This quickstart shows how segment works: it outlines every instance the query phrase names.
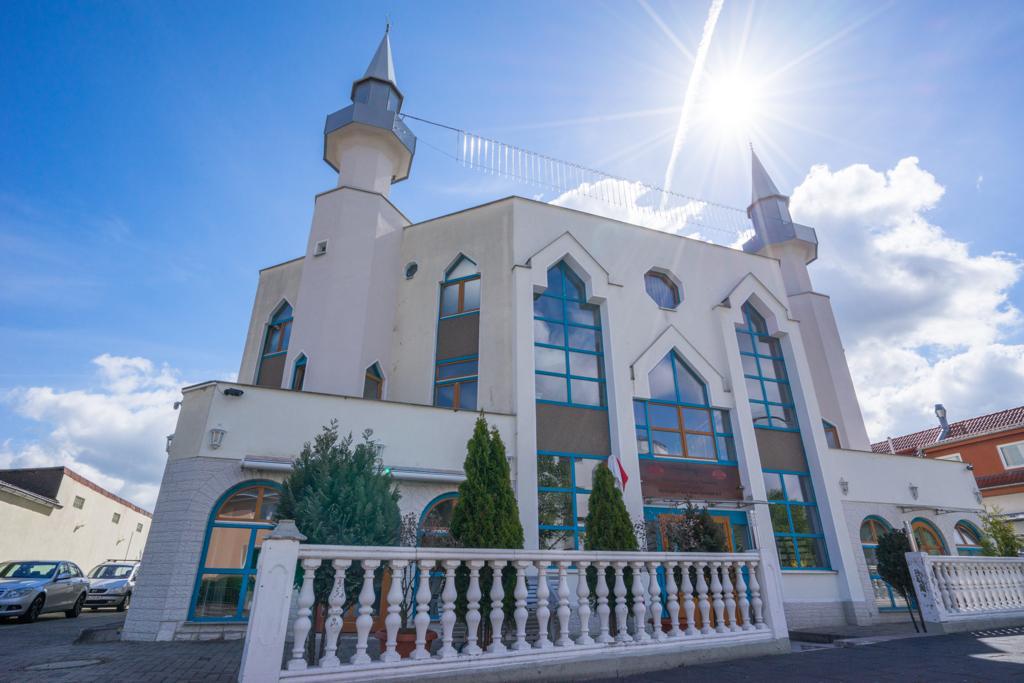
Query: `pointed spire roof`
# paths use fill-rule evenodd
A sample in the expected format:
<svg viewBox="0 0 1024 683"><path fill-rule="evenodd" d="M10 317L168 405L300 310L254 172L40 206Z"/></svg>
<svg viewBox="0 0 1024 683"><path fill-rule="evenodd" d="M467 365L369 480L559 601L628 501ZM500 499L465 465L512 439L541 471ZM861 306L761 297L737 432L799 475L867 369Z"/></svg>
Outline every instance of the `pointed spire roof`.
<svg viewBox="0 0 1024 683"><path fill-rule="evenodd" d="M391 83L397 87L394 66L389 37L390 26L388 26L382 39L361 81L371 78Z"/></svg>
<svg viewBox="0 0 1024 683"><path fill-rule="evenodd" d="M783 196L778 189L767 172L757 155L751 146L752 164L752 204L757 202L758 200L773 196Z"/></svg>

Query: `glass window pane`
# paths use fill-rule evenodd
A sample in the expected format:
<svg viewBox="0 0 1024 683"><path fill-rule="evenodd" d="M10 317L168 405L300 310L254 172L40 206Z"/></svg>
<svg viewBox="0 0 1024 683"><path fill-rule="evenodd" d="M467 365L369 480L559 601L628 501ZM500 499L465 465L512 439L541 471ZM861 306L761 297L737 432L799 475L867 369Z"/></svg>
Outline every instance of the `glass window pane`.
<svg viewBox="0 0 1024 683"><path fill-rule="evenodd" d="M233 617L236 613L244 577L240 575L205 574L200 578L195 615L199 617Z"/></svg>
<svg viewBox="0 0 1024 683"><path fill-rule="evenodd" d="M816 506L794 505L790 507L790 515L793 525L793 529L796 533L811 534L817 534L822 532Z"/></svg>
<svg viewBox="0 0 1024 683"><path fill-rule="evenodd" d="M442 380L460 377L466 377L478 375L478 361L474 359L452 363L442 363L437 366L437 379Z"/></svg>
<svg viewBox="0 0 1024 683"><path fill-rule="evenodd" d="M256 507L258 498L259 488L254 487L241 490L231 496L221 507L217 515L217 519L242 520L252 520L256 518Z"/></svg>
<svg viewBox="0 0 1024 683"><path fill-rule="evenodd" d="M750 406L753 424L756 426L769 426L768 414L766 404L751 401Z"/></svg>
<svg viewBox="0 0 1024 683"><path fill-rule="evenodd" d="M547 526L569 526L574 524L572 513L572 493L540 491L538 495L538 502L539 524Z"/></svg>
<svg viewBox="0 0 1024 683"><path fill-rule="evenodd" d="M760 366L761 374L764 378L786 380L787 376L785 369L784 361L777 359L758 358L758 362Z"/></svg>
<svg viewBox="0 0 1024 683"><path fill-rule="evenodd" d="M457 262L446 274L446 279L452 280L472 275L478 272L477 266L469 259L465 257L461 257Z"/></svg>
<svg viewBox="0 0 1024 683"><path fill-rule="evenodd" d="M715 454L713 437L691 434L687 434L686 438L687 448L687 456L691 458L712 459L716 458Z"/></svg>
<svg viewBox="0 0 1024 683"><path fill-rule="evenodd" d="M596 352L601 350L599 331L572 326L568 328L569 337L569 341L568 345L573 348L594 351Z"/></svg>
<svg viewBox="0 0 1024 683"><path fill-rule="evenodd" d="M576 506L577 522L578 526L583 526L585 523L585 519L589 509L588 507L589 501L589 494L578 494L575 496L576 500Z"/></svg>
<svg viewBox="0 0 1024 683"><path fill-rule="evenodd" d="M676 373L676 377L678 384L679 400L682 402L702 405L707 403L705 396L703 383L677 358L674 358Z"/></svg>
<svg viewBox="0 0 1024 683"><path fill-rule="evenodd" d="M761 336L757 336L755 339L757 353L763 355L781 357L781 348L777 340L771 337Z"/></svg>
<svg viewBox="0 0 1024 683"><path fill-rule="evenodd" d="M558 346L565 346L565 328L564 324L545 321L534 319L534 338L536 342Z"/></svg>
<svg viewBox="0 0 1024 683"><path fill-rule="evenodd" d="M745 381L748 398L752 400L764 400L761 387L761 381L757 379L746 378Z"/></svg>
<svg viewBox="0 0 1024 683"><path fill-rule="evenodd" d="M277 326L273 326L268 331L268 339L264 349L264 354L275 353L280 351L279 345L280 339L280 328Z"/></svg>
<svg viewBox="0 0 1024 683"><path fill-rule="evenodd" d="M538 456L537 469L538 486L549 488L571 488L571 460L565 457L545 456Z"/></svg>
<svg viewBox="0 0 1024 683"><path fill-rule="evenodd" d="M563 292L563 279L560 267L556 265L548 270L547 275L547 288L545 293L554 296L560 296Z"/></svg>
<svg viewBox="0 0 1024 683"><path fill-rule="evenodd" d="M745 332L737 331L737 337L738 343L741 353L754 353L753 337Z"/></svg>
<svg viewBox="0 0 1024 683"><path fill-rule="evenodd" d="M798 538L796 540L800 556L800 563L802 567L814 567L816 568L828 566L823 540L820 538Z"/></svg>
<svg viewBox="0 0 1024 683"><path fill-rule="evenodd" d="M575 460L575 484L576 488L589 490L593 488L593 474L597 467L605 461L591 458L580 458ZM585 513L581 513L578 508L576 516L585 516Z"/></svg>
<svg viewBox="0 0 1024 683"><path fill-rule="evenodd" d="M677 432L651 431L651 441L654 455L682 456L682 446L681 435Z"/></svg>
<svg viewBox="0 0 1024 683"><path fill-rule="evenodd" d="M647 454L649 450L648 430L638 429L636 431L636 437L638 454Z"/></svg>
<svg viewBox="0 0 1024 683"><path fill-rule="evenodd" d="M274 489L264 488L262 500L259 512L259 519L267 521L272 521L275 513L280 501L280 493Z"/></svg>
<svg viewBox="0 0 1024 683"><path fill-rule="evenodd" d="M441 407L454 407L454 395L455 393L454 384L438 385L435 391L435 398L434 405Z"/></svg>
<svg viewBox="0 0 1024 683"><path fill-rule="evenodd" d="M648 417L650 421L650 426L678 430L680 429L678 411L675 406L668 406L651 402L648 406Z"/></svg>
<svg viewBox="0 0 1024 683"><path fill-rule="evenodd" d="M535 370L543 372L551 372L561 374L565 374L566 370L566 355L564 351L560 349L552 349L541 347L535 347Z"/></svg>
<svg viewBox="0 0 1024 683"><path fill-rule="evenodd" d="M566 301L567 318L568 322L593 326L599 326L599 316L598 309L595 305L584 304L572 301Z"/></svg>
<svg viewBox="0 0 1024 683"><path fill-rule="evenodd" d="M459 408L469 410L475 410L477 403L477 381L459 382Z"/></svg>
<svg viewBox="0 0 1024 683"><path fill-rule="evenodd" d="M873 520L865 520L862 524L860 530L860 539L862 543L877 543L876 526Z"/></svg>
<svg viewBox="0 0 1024 683"><path fill-rule="evenodd" d="M291 327L291 322L287 322L282 324L282 337L279 350L284 351L288 349Z"/></svg>
<svg viewBox="0 0 1024 683"><path fill-rule="evenodd" d="M999 447L1005 462L1008 467L1016 467L1024 465L1024 444L1003 445Z"/></svg>
<svg viewBox="0 0 1024 683"><path fill-rule="evenodd" d="M766 494L768 500L784 500L784 495L780 480L780 475L773 473L764 473L763 475Z"/></svg>
<svg viewBox="0 0 1024 683"><path fill-rule="evenodd" d="M545 318L560 321L563 319L563 307L562 309L563 300L546 296L537 296L534 301L534 313L535 317Z"/></svg>
<svg viewBox="0 0 1024 683"><path fill-rule="evenodd" d="M771 409L773 420L781 421L784 427L794 429L798 426L795 412L792 408L786 407L773 407Z"/></svg>
<svg viewBox="0 0 1024 683"><path fill-rule="evenodd" d="M570 374L580 376L598 378L603 377L601 358L600 356L575 352L569 352L569 360Z"/></svg>
<svg viewBox="0 0 1024 683"><path fill-rule="evenodd" d="M673 375L671 355L668 355L649 372L649 380L651 397L657 399L673 401L677 400Z"/></svg>
<svg viewBox="0 0 1024 683"><path fill-rule="evenodd" d="M674 308L678 305L679 301L677 290L674 284L666 276L656 273L650 272L645 275L645 288L650 297L662 308Z"/></svg>
<svg viewBox="0 0 1024 683"><path fill-rule="evenodd" d="M463 282L463 303L462 312L478 310L480 306L480 293L481 279L476 279Z"/></svg>
<svg viewBox="0 0 1024 683"><path fill-rule="evenodd" d="M792 538L788 537L776 537L775 539L781 567L792 568L796 568L797 566L794 542Z"/></svg>
<svg viewBox="0 0 1024 683"><path fill-rule="evenodd" d="M814 502L813 490L810 477L791 474L784 474L783 476L787 498L792 501L810 502Z"/></svg>
<svg viewBox="0 0 1024 683"><path fill-rule="evenodd" d="M604 406L604 388L602 383L592 381L571 379L571 395L572 403L577 404L591 406Z"/></svg>
<svg viewBox="0 0 1024 683"><path fill-rule="evenodd" d="M441 315L444 316L454 314L458 312L458 304L459 284L442 286L441 305Z"/></svg>
<svg viewBox="0 0 1024 683"><path fill-rule="evenodd" d="M769 512L774 532L788 533L791 531L788 513L786 505L777 504L775 505L769 505Z"/></svg>
<svg viewBox="0 0 1024 683"><path fill-rule="evenodd" d="M718 452L718 458L722 460L737 461L737 455L734 440L732 437L717 437L716 440Z"/></svg>
<svg viewBox="0 0 1024 683"><path fill-rule="evenodd" d="M729 412L724 410L713 410L715 432L721 434L732 434L731 421Z"/></svg>
<svg viewBox="0 0 1024 683"><path fill-rule="evenodd" d="M645 402L637 400L633 400L634 418L634 423L637 425L642 425L646 424L645 406Z"/></svg>
<svg viewBox="0 0 1024 683"><path fill-rule="evenodd" d="M566 265L563 269L565 286L564 294L567 299L573 299L579 301L585 300L585 288L581 279L569 268Z"/></svg>
<svg viewBox="0 0 1024 683"><path fill-rule="evenodd" d="M535 382L535 393L536 399L541 400L563 402L567 402L568 398L567 393L567 384L564 378L555 377L543 375L536 375Z"/></svg>
<svg viewBox="0 0 1024 683"><path fill-rule="evenodd" d="M540 546L542 550L572 550L575 546L573 530L552 530L542 529L540 532Z"/></svg>
<svg viewBox="0 0 1024 683"><path fill-rule="evenodd" d="M687 408L682 408L685 429L689 431L707 432L711 432L711 420L709 411Z"/></svg>
<svg viewBox="0 0 1024 683"><path fill-rule="evenodd" d="M213 569L244 569L252 532L252 528L214 527L211 533L204 564L204 568Z"/></svg>
<svg viewBox="0 0 1024 683"><path fill-rule="evenodd" d="M766 395L769 402L792 404L792 395L788 384L784 384L775 382L765 381L764 384Z"/></svg>
<svg viewBox="0 0 1024 683"><path fill-rule="evenodd" d="M758 367L756 358L753 356L741 355L741 360L744 374L749 375L758 376L760 372Z"/></svg>

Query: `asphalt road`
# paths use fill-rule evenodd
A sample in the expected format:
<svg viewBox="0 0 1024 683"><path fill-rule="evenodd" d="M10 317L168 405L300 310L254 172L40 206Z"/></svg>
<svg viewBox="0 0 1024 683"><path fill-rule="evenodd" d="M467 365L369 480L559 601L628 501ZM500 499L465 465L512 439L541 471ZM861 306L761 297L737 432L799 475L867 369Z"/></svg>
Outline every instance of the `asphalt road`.
<svg viewBox="0 0 1024 683"><path fill-rule="evenodd" d="M41 615L36 622L29 624L19 623L16 619L0 618L0 666L6 653L10 654L11 648L21 650L45 647L56 644L70 644L75 640L83 629L122 623L126 615L112 610L101 610L93 612L85 608L77 619L69 619L61 612Z"/></svg>

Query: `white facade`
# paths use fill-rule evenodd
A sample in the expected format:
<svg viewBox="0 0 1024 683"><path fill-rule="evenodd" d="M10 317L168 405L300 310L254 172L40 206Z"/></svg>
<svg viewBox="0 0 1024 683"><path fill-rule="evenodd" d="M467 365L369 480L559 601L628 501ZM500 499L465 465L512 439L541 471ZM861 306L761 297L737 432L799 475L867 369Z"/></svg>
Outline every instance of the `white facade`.
<svg viewBox="0 0 1024 683"><path fill-rule="evenodd" d="M139 560L147 541L152 521L150 513L111 493L67 468L58 467L27 470L0 470L0 562L19 560L66 560L74 562L85 572L110 559Z"/></svg>
<svg viewBox="0 0 1024 683"><path fill-rule="evenodd" d="M402 485L402 510L420 513L439 494L456 490L476 409L497 426L507 445L528 549L542 547L561 532L575 541L582 529L550 529L538 512L539 495L571 496L574 518L585 517L587 468L608 455L617 455L629 476L624 498L635 520L656 520L690 500L707 503L734 541L765 550L765 574L781 584L790 628L879 620L859 536L860 522L871 513L898 527L906 519L927 518L947 535L958 518L977 519L974 479L962 464L872 455L828 297L813 291L806 264L817 254L814 230L789 222L786 204L755 157L753 219L757 237L740 251L514 196L413 225L386 198L389 184L405 177L414 147L407 129L384 130L358 103L328 118L353 121L332 129L325 141L329 163L339 171L339 187L318 195L305 256L261 271L237 385L214 382L187 388L157 507L154 541L126 628L127 638L192 638L213 627L194 613L196 574L204 549L204 524L219 497L233 485L249 480L281 480L300 447L331 419L357 434L368 427L385 444L384 459ZM548 288L548 272L562 263L585 288L583 305L597 307L605 400L596 407L538 396L534 300ZM639 447L633 407L657 401L650 374L673 353L706 387L709 407L728 412L735 455L727 458L719 443L711 459L652 456ZM792 394L788 427L773 431L756 428L737 328L750 324L744 310L757 312L782 355ZM788 459L803 469L793 482L813 488L812 544L823 543L819 566L792 565L797 552L777 554L771 504L762 464ZM475 401L459 410L434 406L438 361L476 358ZM479 309L444 315L441 290L449 272L464 256L479 275ZM538 461L573 463L572 492L539 490ZM644 286L649 271L666 275L682 298L675 307L659 306ZM387 65L375 63L353 91L368 83L397 92L385 37ZM654 465L679 477L676 489L652 491L641 470ZM377 367L384 378L379 400L365 396L368 370ZM844 450L830 447L822 420L833 425ZM286 345L275 334L274 325L291 331ZM222 438L212 449L212 429ZM577 450L552 447L567 442Z"/></svg>

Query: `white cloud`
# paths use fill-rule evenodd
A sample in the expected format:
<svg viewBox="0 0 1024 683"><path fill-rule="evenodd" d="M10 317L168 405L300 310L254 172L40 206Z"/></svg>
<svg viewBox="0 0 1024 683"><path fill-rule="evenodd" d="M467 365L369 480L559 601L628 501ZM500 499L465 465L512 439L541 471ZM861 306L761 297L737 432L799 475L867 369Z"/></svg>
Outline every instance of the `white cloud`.
<svg viewBox="0 0 1024 683"><path fill-rule="evenodd" d="M691 200L673 207L660 208L659 204L664 193L653 189L642 183L606 178L592 183L585 182L553 199L550 203L556 205L600 215L613 219L677 234L703 239L700 234L702 226L699 222L707 206L703 201Z"/></svg>
<svg viewBox="0 0 1024 683"><path fill-rule="evenodd" d="M21 467L67 465L99 484L150 510L154 504L165 461L165 436L173 432L176 416L172 406L180 397L181 380L177 372L165 365L158 367L146 358L103 355L92 360L97 367L97 386L81 390L63 391L44 386L13 389L3 397L5 403L18 415L46 426L50 433L42 440L17 444L10 440L0 444L0 467Z"/></svg>
<svg viewBox="0 0 1024 683"><path fill-rule="evenodd" d="M921 168L917 158L907 157L883 173L860 163L834 172L824 165L814 166L792 196L791 207L795 220L816 227L820 242L820 260L810 267L816 289L831 296L870 435L876 439L932 426L932 404L944 402L954 420L1020 404L1024 378L1024 346L1006 343L1022 322L1021 311L1009 300L1009 292L1021 277L1022 263L1015 254L972 254L967 243L955 239L927 220L925 213L937 205L945 191L932 174Z"/></svg>

